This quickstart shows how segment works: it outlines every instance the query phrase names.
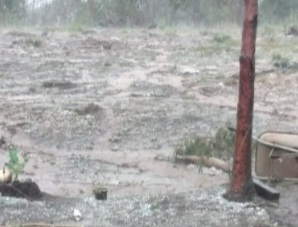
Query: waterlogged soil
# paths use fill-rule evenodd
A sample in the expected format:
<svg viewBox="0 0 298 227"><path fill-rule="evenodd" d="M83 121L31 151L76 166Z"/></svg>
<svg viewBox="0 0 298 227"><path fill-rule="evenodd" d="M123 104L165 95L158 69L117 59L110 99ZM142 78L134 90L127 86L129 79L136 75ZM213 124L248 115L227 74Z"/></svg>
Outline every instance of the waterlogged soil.
<svg viewBox="0 0 298 227"><path fill-rule="evenodd" d="M34 202L5 198L0 198L1 206L0 224L28 222L38 222L73 223L73 209L79 209L84 219L78 224L88 226L270 226L277 221L281 226L294 226L297 221L297 186L281 187L282 197L279 206L228 203L221 198L229 179L227 175L220 171L183 165L173 163L174 148L186 138L193 135L207 137L211 136L228 121L235 123L237 105L240 39L240 28L226 29L224 35L215 29L193 31L189 29L171 30L95 29L73 32L57 30L2 30L0 34L0 133L6 140L7 144L2 146L0 154L1 166L7 161L6 147L13 143L29 160L20 178L30 178L38 183L42 191L49 193L42 201ZM253 132L257 135L267 130L279 130L297 132L298 119L297 90L298 74L295 67L298 57L290 44L298 43L298 38L263 32L258 36L256 89ZM100 185L108 188L108 200L104 202L96 201L92 196L92 189ZM276 67L273 56L278 54L288 59L286 68Z"/></svg>

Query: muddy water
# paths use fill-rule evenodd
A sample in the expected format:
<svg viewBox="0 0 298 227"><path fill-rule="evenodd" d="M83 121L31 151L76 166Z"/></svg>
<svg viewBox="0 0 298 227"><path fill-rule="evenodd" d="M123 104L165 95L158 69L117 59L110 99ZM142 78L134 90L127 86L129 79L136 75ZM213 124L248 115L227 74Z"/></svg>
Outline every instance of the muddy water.
<svg viewBox="0 0 298 227"><path fill-rule="evenodd" d="M0 107L1 135L5 136L7 141L17 145L20 150L30 158L21 177L36 180L44 191L52 194L66 196L90 196L93 186L99 184L108 187L111 195L120 197L134 194L168 192L183 192L225 183L229 180L226 175L220 172L198 173L197 169L172 163L173 151L176 145L191 135L211 136L228 121L235 122L238 88L234 76L238 71L238 46L232 46L228 49L207 54L204 48L198 48L199 43L212 45L212 33L207 38L199 32L171 34L155 31L143 31L135 30L130 33L120 30L97 30L94 34L55 32L50 37L41 37L39 31L19 34L3 31L0 35ZM268 74L269 82L261 77L256 77L256 88L254 122L254 131L256 135L266 130L278 130L297 131L297 75L296 73L282 77ZM268 70L270 66L271 53L266 53L260 62L259 69ZM0 163L7 161L7 155L1 147ZM113 43L110 51L102 47L102 41ZM30 40L40 40L42 44L39 48L31 44Z"/></svg>
<svg viewBox="0 0 298 227"><path fill-rule="evenodd" d="M77 150L72 152L65 150L58 150L54 148L44 148L34 145L24 133L19 132L11 138L11 143L16 145L30 159L21 178L32 178L37 181L43 191L47 192L54 195L61 195L74 197L88 195L92 194L92 189L97 185L102 185L108 187L110 196L123 196L147 193L154 194L164 192L182 192L222 184L227 182L227 176L219 172L215 174L198 174L198 169L174 164L171 160L172 150L158 152L153 150L144 152L140 151L118 151L114 152L109 150ZM7 161L7 154L1 151L0 160L3 163Z"/></svg>

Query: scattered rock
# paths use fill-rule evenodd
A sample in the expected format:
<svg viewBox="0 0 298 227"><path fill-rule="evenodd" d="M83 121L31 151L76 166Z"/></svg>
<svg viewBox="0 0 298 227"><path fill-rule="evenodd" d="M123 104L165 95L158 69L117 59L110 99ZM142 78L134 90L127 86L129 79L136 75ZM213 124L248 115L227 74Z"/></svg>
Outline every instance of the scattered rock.
<svg viewBox="0 0 298 227"><path fill-rule="evenodd" d="M93 35L97 33L96 30L92 29L89 29L79 28L80 33L84 34L85 35L89 35L87 34L91 35L89 34Z"/></svg>
<svg viewBox="0 0 298 227"><path fill-rule="evenodd" d="M112 151L118 151L119 149L120 148L116 145L112 147Z"/></svg>
<svg viewBox="0 0 298 227"><path fill-rule="evenodd" d="M16 30L15 31L11 31L7 32L7 36L8 35L19 37L31 37L35 36L35 34L28 32Z"/></svg>
<svg viewBox="0 0 298 227"><path fill-rule="evenodd" d="M117 143L121 141L121 137L119 136L114 136L112 137L108 140L112 143Z"/></svg>
<svg viewBox="0 0 298 227"><path fill-rule="evenodd" d="M103 40L90 37L88 37L84 42L84 46L89 49L90 48L94 49L96 47L103 48L105 50L111 50L113 44L111 40Z"/></svg>
<svg viewBox="0 0 298 227"><path fill-rule="evenodd" d="M93 150L94 145L91 141L90 143L84 145L84 148L87 150Z"/></svg>
<svg viewBox="0 0 298 227"><path fill-rule="evenodd" d="M0 141L0 147L1 147L6 144L6 140L5 140L4 136L1 136Z"/></svg>
<svg viewBox="0 0 298 227"><path fill-rule="evenodd" d="M11 136L14 136L17 132L17 128L13 125L7 125L6 128L8 132L9 132Z"/></svg>
<svg viewBox="0 0 298 227"><path fill-rule="evenodd" d="M75 112L80 115L96 114L97 113L103 110L103 108L99 106L98 105L93 103L89 103L88 105L82 108L79 108L75 109Z"/></svg>
<svg viewBox="0 0 298 227"><path fill-rule="evenodd" d="M41 37L47 37L49 33L49 31L48 30L44 30L43 32L42 30Z"/></svg>
<svg viewBox="0 0 298 227"><path fill-rule="evenodd" d="M275 107L272 112L273 117L274 116L278 116L279 114L279 112Z"/></svg>
<svg viewBox="0 0 298 227"><path fill-rule="evenodd" d="M28 38L25 40L25 43L26 45L31 46L37 48L41 47L42 45L42 41L38 39Z"/></svg>
<svg viewBox="0 0 298 227"><path fill-rule="evenodd" d="M80 211L81 210L75 209L74 210L73 215L75 220L77 221L81 221L82 219L82 215Z"/></svg>
<svg viewBox="0 0 298 227"><path fill-rule="evenodd" d="M110 39L111 41L116 42L120 42L121 40L122 39L116 36L112 36Z"/></svg>
<svg viewBox="0 0 298 227"><path fill-rule="evenodd" d="M36 93L36 91L37 91L35 87L29 87L28 91L31 93Z"/></svg>
<svg viewBox="0 0 298 227"><path fill-rule="evenodd" d="M159 161L170 161L170 157L168 157L164 155L158 154L160 155L156 155L154 158L154 160Z"/></svg>
<svg viewBox="0 0 298 227"><path fill-rule="evenodd" d="M77 87L77 85L69 81L45 81L44 83L43 81L42 87L47 88L58 88L62 90L68 89L72 89L76 87Z"/></svg>
<svg viewBox="0 0 298 227"><path fill-rule="evenodd" d="M102 42L102 46L104 50L111 50L112 48L112 43L110 42L105 41L107 42Z"/></svg>
<svg viewBox="0 0 298 227"><path fill-rule="evenodd" d="M288 35L298 36L298 26L292 26L288 29L290 30L285 34Z"/></svg>
<svg viewBox="0 0 298 227"><path fill-rule="evenodd" d="M56 28L50 27L45 27L40 34L41 37L43 38L47 38L53 36L53 35L56 31Z"/></svg>
<svg viewBox="0 0 298 227"><path fill-rule="evenodd" d="M141 93L131 93L130 96L133 97L140 97L145 96Z"/></svg>

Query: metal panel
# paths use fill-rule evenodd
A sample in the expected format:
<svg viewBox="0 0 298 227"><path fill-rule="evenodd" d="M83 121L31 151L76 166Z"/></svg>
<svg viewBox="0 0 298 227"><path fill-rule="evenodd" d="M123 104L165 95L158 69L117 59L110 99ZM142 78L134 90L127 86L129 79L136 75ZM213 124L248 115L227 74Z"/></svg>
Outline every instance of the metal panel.
<svg viewBox="0 0 298 227"><path fill-rule="evenodd" d="M260 135L257 141L256 157L255 170L257 176L262 177L266 177L278 179L291 178L298 178L298 134L289 133L281 132L265 132Z"/></svg>

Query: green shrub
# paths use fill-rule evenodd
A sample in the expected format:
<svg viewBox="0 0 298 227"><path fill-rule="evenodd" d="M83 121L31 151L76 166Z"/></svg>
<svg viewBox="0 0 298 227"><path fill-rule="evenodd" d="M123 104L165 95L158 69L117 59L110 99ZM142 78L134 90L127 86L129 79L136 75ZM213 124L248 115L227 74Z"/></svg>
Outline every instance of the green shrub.
<svg viewBox="0 0 298 227"><path fill-rule="evenodd" d="M16 180L18 179L18 175L22 172L24 168L26 163L29 160L27 160L21 156L20 155L17 149L14 148L9 150L9 162L4 164L6 165L5 166L11 170L15 177L15 181Z"/></svg>
<svg viewBox="0 0 298 227"><path fill-rule="evenodd" d="M273 54L272 59L273 64L276 68L285 69L289 67L290 65L290 59L286 57L284 57L280 54Z"/></svg>

